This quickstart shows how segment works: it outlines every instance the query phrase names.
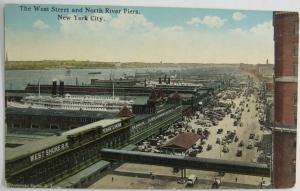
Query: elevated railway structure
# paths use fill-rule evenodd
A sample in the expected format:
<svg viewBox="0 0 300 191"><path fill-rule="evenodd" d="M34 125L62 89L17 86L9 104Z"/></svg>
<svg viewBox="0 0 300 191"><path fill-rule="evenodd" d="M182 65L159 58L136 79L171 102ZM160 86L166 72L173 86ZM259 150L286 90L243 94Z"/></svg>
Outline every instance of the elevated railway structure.
<svg viewBox="0 0 300 191"><path fill-rule="evenodd" d="M113 161L137 163L164 166L172 167L180 169L194 169L210 171L231 173L236 174L251 175L269 177L270 175L270 167L266 164L260 164L251 162L235 161L228 160L214 159L203 158L183 156L163 154L152 153L148 153L135 151L124 150L106 149L101 149L101 156L104 160Z"/></svg>

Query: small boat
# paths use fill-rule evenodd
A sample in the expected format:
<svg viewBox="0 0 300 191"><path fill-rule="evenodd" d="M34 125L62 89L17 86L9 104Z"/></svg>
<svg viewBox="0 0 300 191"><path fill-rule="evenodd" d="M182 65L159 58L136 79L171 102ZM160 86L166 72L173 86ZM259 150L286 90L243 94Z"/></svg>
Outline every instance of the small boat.
<svg viewBox="0 0 300 191"><path fill-rule="evenodd" d="M91 72L87 73L92 75L95 74L102 74L102 72Z"/></svg>

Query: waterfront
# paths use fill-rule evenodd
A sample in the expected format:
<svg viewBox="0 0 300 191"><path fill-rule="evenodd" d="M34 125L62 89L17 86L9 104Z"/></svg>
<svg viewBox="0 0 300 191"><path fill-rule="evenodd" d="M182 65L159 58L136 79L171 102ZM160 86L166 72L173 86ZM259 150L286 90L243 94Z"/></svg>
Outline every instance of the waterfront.
<svg viewBox="0 0 300 191"><path fill-rule="evenodd" d="M124 76L125 73L128 76L134 76L136 72L158 71L167 72L171 70L176 70L176 68L138 68L124 69L120 68L116 69L67 69L64 68L60 69L36 70L5 70L5 90L21 90L25 88L28 83L34 84L38 84L39 81L41 85L42 84L48 84L55 80L61 80L65 82L65 84L72 85L76 85L76 78L77 78L79 85L85 84L87 85L91 83L91 79L101 79L106 80L110 79L112 74L116 80ZM94 74L88 75L92 72L98 72L102 74Z"/></svg>

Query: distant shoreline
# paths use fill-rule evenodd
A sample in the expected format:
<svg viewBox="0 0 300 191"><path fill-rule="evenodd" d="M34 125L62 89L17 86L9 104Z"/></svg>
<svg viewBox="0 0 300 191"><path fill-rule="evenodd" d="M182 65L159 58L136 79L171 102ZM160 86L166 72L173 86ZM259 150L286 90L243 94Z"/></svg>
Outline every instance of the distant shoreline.
<svg viewBox="0 0 300 191"><path fill-rule="evenodd" d="M226 66L233 65L231 66L236 66L240 63L230 63L232 64L226 63L221 64L219 63L155 63L133 62L124 63L112 62L103 62L81 61L51 61L45 60L47 61L8 61L5 65L5 70L39 70L62 69L67 69L65 70L72 69L106 69L129 68L143 68L166 67L186 67L191 66L189 67L210 66L214 66L214 67L227 65Z"/></svg>

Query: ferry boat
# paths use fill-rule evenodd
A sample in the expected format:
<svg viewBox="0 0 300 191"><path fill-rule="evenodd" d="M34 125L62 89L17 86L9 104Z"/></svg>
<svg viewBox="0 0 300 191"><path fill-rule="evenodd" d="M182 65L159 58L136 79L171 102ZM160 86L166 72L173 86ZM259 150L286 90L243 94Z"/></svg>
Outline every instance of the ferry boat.
<svg viewBox="0 0 300 191"><path fill-rule="evenodd" d="M113 96L107 97L94 96L86 95L83 96L79 95L74 95L66 94L62 97L56 96L57 97L49 96L27 96L22 99L21 102L8 102L8 107L26 108L47 109L75 110L93 111L112 112L119 112L121 108L126 105L131 111L132 106L131 105L135 102L132 100L122 100L118 97Z"/></svg>

